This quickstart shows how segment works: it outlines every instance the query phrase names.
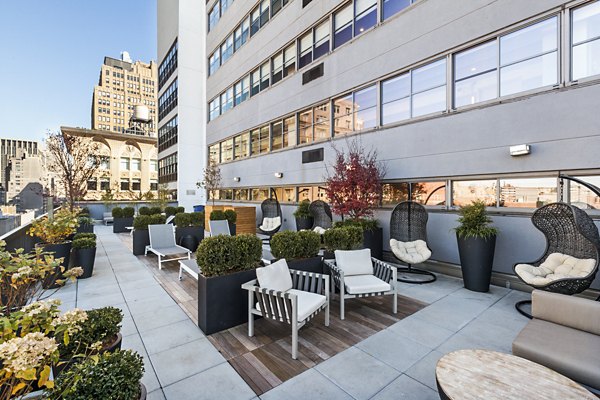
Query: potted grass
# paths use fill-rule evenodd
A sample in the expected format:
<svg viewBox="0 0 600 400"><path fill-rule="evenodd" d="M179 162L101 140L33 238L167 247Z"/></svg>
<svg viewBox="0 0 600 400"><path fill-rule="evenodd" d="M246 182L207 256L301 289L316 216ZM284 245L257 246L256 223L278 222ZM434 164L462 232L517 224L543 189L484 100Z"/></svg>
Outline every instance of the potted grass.
<svg viewBox="0 0 600 400"><path fill-rule="evenodd" d="M77 215L67 209L62 209L55 212L51 218L47 216L33 221L27 233L32 237L36 237L41 241L35 246L43 249L43 252L52 253L56 259L61 259L60 267L56 269L55 273L48 276L44 279L43 284L44 288L55 288L59 286L56 281L62 279L62 272L68 268L69 264L72 245L72 241L67 239L71 236L74 235L77 229L78 225Z"/></svg>
<svg viewBox="0 0 600 400"><path fill-rule="evenodd" d="M78 226L76 230L76 233L93 233L93 219L89 218L89 214L85 215L80 213L78 217Z"/></svg>
<svg viewBox="0 0 600 400"><path fill-rule="evenodd" d="M304 230L308 230L312 229L313 223L313 217L309 210L310 205L310 201L306 199L300 202L297 208L293 214L295 218L296 226L297 231Z"/></svg>
<svg viewBox="0 0 600 400"><path fill-rule="evenodd" d="M495 249L496 237L498 232L497 228L489 225L492 221L486 211L486 206L484 201L479 200L467 205L460 207L458 221L460 225L455 230L457 238L459 254L465 288L474 291L481 292L485 292L489 291Z"/></svg>
<svg viewBox="0 0 600 400"><path fill-rule="evenodd" d="M197 246L204 239L204 212L195 212L193 213L177 213L175 216L174 222L176 226L175 234L177 243L181 245L181 239L187 236L192 236L195 240ZM195 252L196 248L190 250Z"/></svg>
<svg viewBox="0 0 600 400"><path fill-rule="evenodd" d="M113 224L113 233L123 233L128 232L127 227L131 227L133 224L133 218L136 210L132 207L126 207L122 208L118 207L112 208Z"/></svg>
<svg viewBox="0 0 600 400"><path fill-rule="evenodd" d="M325 247L324 259L333 259L335 258L334 254L335 250L353 250L362 248L363 242L363 229L357 226L350 225L348 226L340 226L329 229L323 234L323 239Z"/></svg>
<svg viewBox="0 0 600 400"><path fill-rule="evenodd" d="M255 270L261 264L262 250L262 241L254 235L242 234L238 236L230 236L220 235L204 239L200 244L196 252L196 260L201 272L198 277L198 324L204 333L208 335L247 322L247 296L241 288L242 284L257 278Z"/></svg>
<svg viewBox="0 0 600 400"><path fill-rule="evenodd" d="M85 279L92 276L96 253L96 235L93 233L77 233L74 238L72 245L74 258L73 265L83 268L83 274L77 278L79 279Z"/></svg>
<svg viewBox="0 0 600 400"><path fill-rule="evenodd" d="M133 234L133 255L144 255L146 246L150 244L148 225L159 224L165 224L165 217L160 214L155 214L153 215L140 215L135 218L133 224L134 229Z"/></svg>
<svg viewBox="0 0 600 400"><path fill-rule="evenodd" d="M213 210L210 214L210 220L214 221L219 220L227 220L228 222L230 234L235 237L236 231L237 213L233 210L229 209L227 210Z"/></svg>
<svg viewBox="0 0 600 400"><path fill-rule="evenodd" d="M111 307L105 307L86 311L87 317L84 321L79 324L80 329L71 335L68 342L59 337L59 362L53 366L53 373L56 376L69 369L88 355L93 354L99 354L107 352L113 352L121 348L122 340L122 336L120 332L123 318L123 313L119 308Z"/></svg>
<svg viewBox="0 0 600 400"><path fill-rule="evenodd" d="M319 273L323 273L322 262L322 258L318 255L321 243L321 236L317 233L309 230L296 232L290 231L277 232L271 239L271 252L275 259L286 259L290 269Z"/></svg>
<svg viewBox="0 0 600 400"><path fill-rule="evenodd" d="M104 353L97 356L88 358L62 374L56 379L54 388L45 390L45 398L52 400L114 399L133 400L146 400L147 392L145 387L141 382L144 372L143 358L137 353L131 350L119 351Z"/></svg>

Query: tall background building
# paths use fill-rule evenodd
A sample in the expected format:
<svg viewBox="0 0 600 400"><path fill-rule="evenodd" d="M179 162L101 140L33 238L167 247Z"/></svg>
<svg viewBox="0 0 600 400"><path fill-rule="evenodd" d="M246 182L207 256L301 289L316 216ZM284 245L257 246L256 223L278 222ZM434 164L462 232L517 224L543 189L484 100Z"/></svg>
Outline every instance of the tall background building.
<svg viewBox="0 0 600 400"><path fill-rule="evenodd" d="M16 157L21 157L22 155L31 156L35 156L39 154L39 145L37 141L32 141L4 138L3 138L0 141L0 162L1 182L4 190L7 190L10 177L10 172L8 169L10 159Z"/></svg>
<svg viewBox="0 0 600 400"><path fill-rule="evenodd" d="M136 105L147 107L148 117L147 132L134 132L140 134L144 134L155 137L157 132L157 67L155 62L146 63L139 61L133 62L127 52L123 52L121 60L105 57L100 73L98 84L94 87L91 116L91 128L95 130L104 130L113 132L124 133L131 127L130 121L134 114Z"/></svg>

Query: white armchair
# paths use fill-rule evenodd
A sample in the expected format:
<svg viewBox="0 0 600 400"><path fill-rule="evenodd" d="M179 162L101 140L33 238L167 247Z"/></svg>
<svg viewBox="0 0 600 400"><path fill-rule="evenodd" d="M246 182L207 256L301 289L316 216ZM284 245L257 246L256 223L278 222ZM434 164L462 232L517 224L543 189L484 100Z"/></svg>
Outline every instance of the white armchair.
<svg viewBox="0 0 600 400"><path fill-rule="evenodd" d="M361 250L342 251L338 250L335 251L335 260L325 260L324 262L331 272L332 284L331 288L333 294L336 286L340 291L340 317L343 321L345 317L345 299L389 295L393 295L393 314L397 313L397 290L396 286L397 274L397 268L371 256L370 249L363 249Z"/></svg>

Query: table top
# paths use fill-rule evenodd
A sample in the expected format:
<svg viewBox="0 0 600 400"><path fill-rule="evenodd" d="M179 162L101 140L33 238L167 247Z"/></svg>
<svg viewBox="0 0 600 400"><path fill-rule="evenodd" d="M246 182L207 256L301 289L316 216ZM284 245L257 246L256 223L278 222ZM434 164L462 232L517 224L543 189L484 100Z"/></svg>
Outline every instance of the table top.
<svg viewBox="0 0 600 400"><path fill-rule="evenodd" d="M445 355L438 362L436 368L436 378L439 386L449 399L567 399L580 399L599 400L595 396L580 385L572 380L546 367L525 359L509 354L486 350L459 350Z"/></svg>

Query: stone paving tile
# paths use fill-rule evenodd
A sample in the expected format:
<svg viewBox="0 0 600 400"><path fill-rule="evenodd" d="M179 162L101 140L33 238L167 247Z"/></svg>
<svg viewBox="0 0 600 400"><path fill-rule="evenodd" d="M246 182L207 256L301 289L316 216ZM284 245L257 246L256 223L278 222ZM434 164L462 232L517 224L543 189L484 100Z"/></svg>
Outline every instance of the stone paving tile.
<svg viewBox="0 0 600 400"><path fill-rule="evenodd" d="M109 306L115 306L121 304L125 302L124 296L120 293L114 293L107 295L97 295L81 298L80 296L77 301L77 307L84 309L88 309L99 308Z"/></svg>
<svg viewBox="0 0 600 400"><path fill-rule="evenodd" d="M413 314L386 329L399 335L432 349L440 345L441 344L454 334L454 332L431 323L425 320L418 318L418 315Z"/></svg>
<svg viewBox="0 0 600 400"><path fill-rule="evenodd" d="M129 309L134 316L146 313L170 306L176 305L176 302L169 296L165 297L164 293L157 291L155 297L148 298L131 301L128 302Z"/></svg>
<svg viewBox="0 0 600 400"><path fill-rule="evenodd" d="M146 400L164 400L166 399L162 389L159 389L147 394Z"/></svg>
<svg viewBox="0 0 600 400"><path fill-rule="evenodd" d="M421 359L406 371L405 374L428 387L437 392L437 388L435 376L435 370L438 360L445 354L434 350Z"/></svg>
<svg viewBox="0 0 600 400"><path fill-rule="evenodd" d="M145 371L144 375L142 379L142 383L146 386L147 391L150 392L160 388L160 384L153 367L150 359L145 349L143 342L138 334L133 334L123 338L122 345L122 349L130 349L135 351L143 357L144 361L144 365Z"/></svg>
<svg viewBox="0 0 600 400"><path fill-rule="evenodd" d="M432 347L425 346L414 341L409 337L397 333L389 329L378 333L359 343L355 346L365 352L399 371L403 372L431 351Z"/></svg>
<svg viewBox="0 0 600 400"><path fill-rule="evenodd" d="M353 399L350 395L342 390L341 388L314 369L310 369L292 379L285 382L260 396L261 400L277 400L281 399L292 400L308 400Z"/></svg>
<svg viewBox="0 0 600 400"><path fill-rule="evenodd" d="M189 320L182 321L141 333L142 339L149 354L155 354L205 337L204 335L200 330L193 322ZM134 314L134 320L136 318Z"/></svg>
<svg viewBox="0 0 600 400"><path fill-rule="evenodd" d="M187 314L183 311L179 305L176 304L171 306L161 308L157 310L153 310L146 313L136 314L135 321L139 332L145 332L181 321L189 320Z"/></svg>
<svg viewBox="0 0 600 400"><path fill-rule="evenodd" d="M438 394L433 390L417 381L406 375L402 375L395 380L372 398L374 400L395 400L399 399L406 400L438 400L439 398Z"/></svg>

